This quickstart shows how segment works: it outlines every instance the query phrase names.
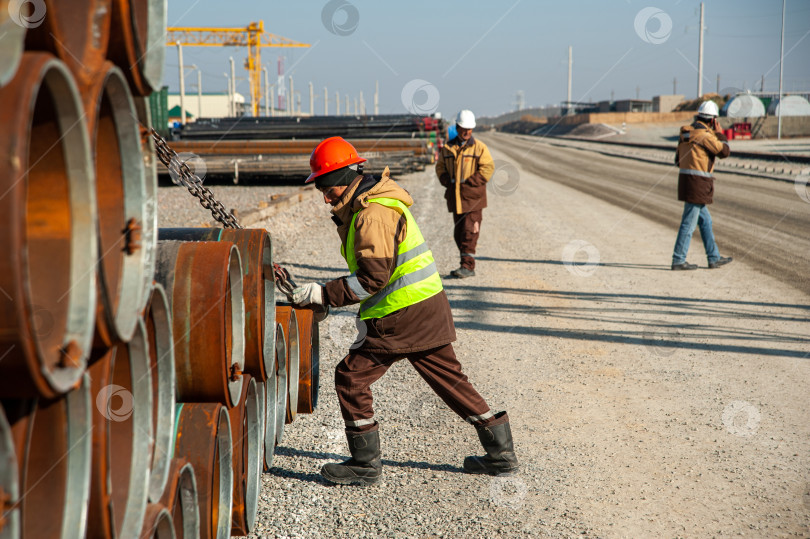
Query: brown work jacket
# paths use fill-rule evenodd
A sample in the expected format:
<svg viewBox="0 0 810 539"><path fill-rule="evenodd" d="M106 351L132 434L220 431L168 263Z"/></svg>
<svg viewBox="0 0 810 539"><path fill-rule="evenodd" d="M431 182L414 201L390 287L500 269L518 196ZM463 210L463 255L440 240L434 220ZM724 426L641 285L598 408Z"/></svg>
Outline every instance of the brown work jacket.
<svg viewBox="0 0 810 539"><path fill-rule="evenodd" d="M368 294L374 294L387 284L396 266L396 253L399 245L407 235L406 219L396 209L368 202L369 198L382 197L398 199L409 207L413 204L412 196L391 179L387 166L381 177L359 176L351 183L341 199L332 211L341 243L345 247L353 214L360 212L355 221L354 249L358 267L354 275L339 278L325 283L324 302L334 307L356 304L361 301L351 286L361 286ZM456 340L453 318L445 291L380 318L365 319L365 339L358 348L369 352L404 353L427 350L448 344Z"/></svg>
<svg viewBox="0 0 810 539"><path fill-rule="evenodd" d="M487 206L486 184L491 178L494 172L494 164L491 154L485 144L472 137L464 144L459 137L455 137L443 147L437 161L435 170L440 182L446 189L445 196L449 212L460 214L482 209Z"/></svg>
<svg viewBox="0 0 810 539"><path fill-rule="evenodd" d="M725 135L714 131L704 122L696 120L693 124L681 127L678 146L676 152L675 162L679 167L678 196L679 200L695 204L709 204L713 203L714 183L713 172L716 158L724 158L730 156L730 149Z"/></svg>

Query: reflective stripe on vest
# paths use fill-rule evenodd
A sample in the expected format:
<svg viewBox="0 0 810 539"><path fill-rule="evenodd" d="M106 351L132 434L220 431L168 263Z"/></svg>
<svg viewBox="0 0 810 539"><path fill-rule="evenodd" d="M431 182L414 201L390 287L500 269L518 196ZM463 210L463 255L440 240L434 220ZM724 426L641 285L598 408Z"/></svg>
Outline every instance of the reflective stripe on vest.
<svg viewBox="0 0 810 539"><path fill-rule="evenodd" d="M361 300L360 307L360 318L365 319L382 317L436 295L443 290L440 276L431 253L412 215L405 204L394 198L371 198L368 202L382 205L393 209L406 218L406 238L397 246L396 265L386 286L371 295L363 289L355 275L358 267L354 251L355 225L359 211L354 214L347 233L346 245L341 247L341 253L353 274L346 279L350 287Z"/></svg>
<svg viewBox="0 0 810 539"><path fill-rule="evenodd" d="M709 178L713 177L712 173L697 170L691 169L684 169L682 168L678 170L680 174L694 175L703 177L707 177Z"/></svg>

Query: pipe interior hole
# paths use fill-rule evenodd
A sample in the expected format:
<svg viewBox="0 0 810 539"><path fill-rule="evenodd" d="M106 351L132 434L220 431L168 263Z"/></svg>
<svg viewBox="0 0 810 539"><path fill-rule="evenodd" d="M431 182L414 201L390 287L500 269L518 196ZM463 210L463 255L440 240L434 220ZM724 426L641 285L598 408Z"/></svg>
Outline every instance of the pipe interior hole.
<svg viewBox="0 0 810 539"><path fill-rule="evenodd" d="M117 346L113 364L112 383L121 388L109 394L110 403L108 407L110 420L107 422L109 430L110 470L110 479L113 486L111 500L115 530L120 532L124 519L128 500L130 480L131 466L133 455L133 440L136 435L144 436L146 433L135 433L133 413L135 406L133 399L133 382L131 374L130 355L129 348L125 343Z"/></svg>

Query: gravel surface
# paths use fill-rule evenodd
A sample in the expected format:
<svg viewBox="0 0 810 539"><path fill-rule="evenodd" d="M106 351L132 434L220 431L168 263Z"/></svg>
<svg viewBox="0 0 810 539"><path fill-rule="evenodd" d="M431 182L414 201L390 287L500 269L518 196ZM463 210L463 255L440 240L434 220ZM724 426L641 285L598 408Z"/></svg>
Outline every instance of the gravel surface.
<svg viewBox="0 0 810 539"><path fill-rule="evenodd" d="M810 537L810 457L808 297L790 283L759 272L741 251L729 267L676 273L668 271L677 223L662 223L534 173L537 160L557 171L566 159L609 174L608 157L592 154L525 153L520 160L491 147L496 160L509 162L491 182L490 206L484 213L477 276L464 281L444 279L458 328L456 351L469 378L493 408L509 410L521 472L511 477L468 476L460 471L463 456L481 452L474 430L446 408L406 362L398 363L374 387L376 419L380 420L384 471L382 483L365 488L327 485L317 473L323 463L343 460L348 454L333 384L333 370L356 334L352 308L333 313L321 326L321 396L317 411L288 424L271 472L264 474L256 537L793 537ZM328 280L347 273L327 206L314 197L263 223L272 234L277 261L288 267L299 282ZM428 172L403 176L401 183L417 200L412 209L445 277L458 264L450 221L436 179ZM624 167L654 166L623 159ZM695 237L691 253L696 260L701 243Z"/></svg>
<svg viewBox="0 0 810 539"><path fill-rule="evenodd" d="M158 189L159 219L159 226L164 228L173 227L202 227L213 226L215 222L209 211L202 207L197 199L190 194L185 188L164 181ZM239 217L250 212L255 211L271 201L271 196L288 194L300 190L298 186L268 185L259 185L239 186L223 184L205 184L223 204L228 211L235 209Z"/></svg>

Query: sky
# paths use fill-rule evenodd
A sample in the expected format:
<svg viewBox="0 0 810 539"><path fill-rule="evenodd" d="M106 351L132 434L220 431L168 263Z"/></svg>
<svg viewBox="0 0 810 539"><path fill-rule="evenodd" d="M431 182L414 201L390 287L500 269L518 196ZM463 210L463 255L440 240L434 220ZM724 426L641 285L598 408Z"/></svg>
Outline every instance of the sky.
<svg viewBox="0 0 810 539"><path fill-rule="evenodd" d="M451 118L464 107L483 117L516 110L518 92L522 92L524 108L557 105L567 97L568 47L573 49L573 101L596 102L611 99L651 99L656 95L677 93L693 99L697 94L699 22L700 1L573 0L552 2L532 0L466 1L304 0L280 2L273 0L168 0L168 26L246 27L252 21L264 20L265 31L312 46L298 49L262 48L262 63L269 69L271 85L277 82L277 57L285 56L286 75L291 75L304 112L309 110L309 81L315 86L315 114L322 114L324 86L328 88L330 113L335 113L334 94L349 95L352 102L362 91L368 112L372 112L375 83L380 83L380 113L439 113ZM712 0L704 2L704 93L720 90L759 89L763 74L765 91L778 91L782 1ZM786 0L784 91L810 91L810 0ZM230 55L236 63L237 91L249 97L247 73L243 66L248 50L234 47L213 48L184 46L184 64L200 66L203 92L225 91ZM179 91L179 65L175 46L166 48L164 80L172 92ZM196 92L197 73L186 68L186 92Z"/></svg>

